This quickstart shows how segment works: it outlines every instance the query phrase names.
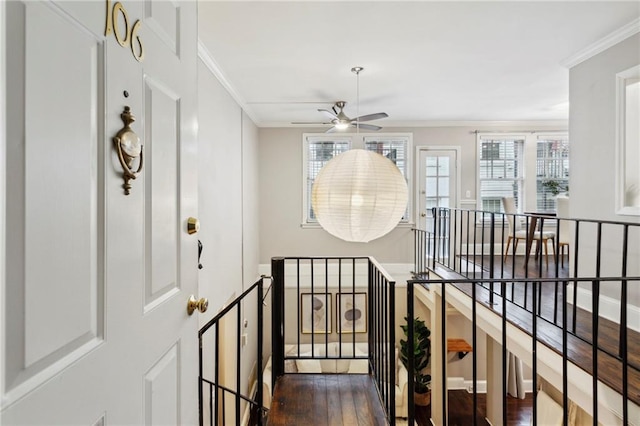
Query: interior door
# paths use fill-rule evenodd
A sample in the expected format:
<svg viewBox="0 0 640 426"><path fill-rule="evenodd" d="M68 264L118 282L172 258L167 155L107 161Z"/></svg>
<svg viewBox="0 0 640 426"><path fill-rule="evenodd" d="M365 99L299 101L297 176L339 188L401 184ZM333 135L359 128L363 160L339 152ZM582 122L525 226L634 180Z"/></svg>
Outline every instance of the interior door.
<svg viewBox="0 0 640 426"><path fill-rule="evenodd" d="M4 190L0 197L4 230L0 246L4 267L0 280L2 325L0 425L196 424L197 418L197 319L186 314L187 297L197 292L197 236L187 234L187 217L197 215L196 146L196 2L121 1L51 2L1 2L0 7L0 33L4 42L1 79L6 90L0 157ZM144 169L131 184L131 195L124 195L122 169L111 138L124 126L120 115L128 105L137 119L131 126L143 141Z"/></svg>

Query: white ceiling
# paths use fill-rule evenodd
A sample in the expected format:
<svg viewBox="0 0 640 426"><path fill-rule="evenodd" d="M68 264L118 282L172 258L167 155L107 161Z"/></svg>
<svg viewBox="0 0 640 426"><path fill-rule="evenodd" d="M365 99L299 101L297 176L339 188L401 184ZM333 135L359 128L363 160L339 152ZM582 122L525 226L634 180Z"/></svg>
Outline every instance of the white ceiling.
<svg viewBox="0 0 640 426"><path fill-rule="evenodd" d="M553 1L549 2L373 1L337 2L205 1L199 3L199 37L218 75L239 103L259 126L290 126L291 121L323 121L324 117L317 109L330 107L337 100L347 101L346 115L356 117L356 76L350 71L353 66L365 67L360 76L360 115L385 111L390 117L371 123L383 126L398 126L453 121L541 121L566 120L568 116L568 71L564 61L640 17L640 2Z"/></svg>

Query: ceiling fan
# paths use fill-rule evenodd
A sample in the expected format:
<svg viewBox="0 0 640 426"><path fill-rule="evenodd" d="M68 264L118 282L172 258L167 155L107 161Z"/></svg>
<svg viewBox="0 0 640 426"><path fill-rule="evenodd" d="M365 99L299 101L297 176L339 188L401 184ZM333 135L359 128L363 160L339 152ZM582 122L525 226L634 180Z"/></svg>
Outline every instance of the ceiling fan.
<svg viewBox="0 0 640 426"><path fill-rule="evenodd" d="M352 127L358 129L377 131L383 128L379 126L370 124L362 124L362 122L375 120L388 117L388 113L382 112L365 115L353 118L349 118L344 112L343 110L346 104L346 101L337 101L331 109L318 109L319 112L322 112L330 118L330 121L324 122L294 122L291 124L321 124L325 125L330 124L334 125L325 133L331 133L337 130L345 130ZM357 85L358 109L359 107L359 73L364 69L361 67L355 67L350 70L357 75L358 80Z"/></svg>

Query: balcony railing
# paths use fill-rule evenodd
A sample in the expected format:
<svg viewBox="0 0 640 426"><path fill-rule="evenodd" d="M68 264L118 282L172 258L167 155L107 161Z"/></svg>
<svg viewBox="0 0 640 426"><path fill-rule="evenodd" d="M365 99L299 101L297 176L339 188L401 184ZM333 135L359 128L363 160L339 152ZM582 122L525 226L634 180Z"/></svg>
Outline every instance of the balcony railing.
<svg viewBox="0 0 640 426"><path fill-rule="evenodd" d="M611 409L619 414L613 416L624 425L640 415L640 359L634 355L639 348L638 319L630 324L629 315L633 309L629 301L631 295L637 300L640 288L637 265L630 266L640 253L640 224L620 222L557 218L527 215L516 215L457 209L434 209L434 228L429 230L415 230L415 275L418 280L409 283L407 308L411 315L414 287L428 286L442 305L442 317L438 319L442 341L437 343L444 352L446 337L446 294L464 294L471 299L469 318L475 347L478 307L494 314L502 324L495 339L502 347L503 369L508 345L507 330L512 327L529 334L531 355L530 362L534 390L539 375L544 378L548 368L538 369L540 348L548 348L560 357L562 367L556 387L562 395L564 424L568 424L569 388L576 385L568 374L577 366L579 373L589 374L591 399L589 403L582 402L581 407L593 417L594 424L612 419ZM528 250L532 242L542 240L543 232L555 234L552 259L547 263L543 251L530 259ZM514 244L506 251L510 221L521 221L527 233L520 247L526 247L525 251L517 251ZM568 259L565 264L561 252L562 245L569 245ZM446 424L446 396L442 401L442 424ZM537 398L534 397L533 424L537 424ZM474 352L473 363L473 380L475 389L477 362ZM604 301L618 310L603 310ZM570 237L561 242L560 237L567 229ZM442 377L446 377L446 363L442 363ZM446 381L442 381L442 394L446 395ZM504 375L501 394L506 395ZM474 413L476 405L476 396L474 392ZM606 403L606 413L601 411ZM632 266L634 274L628 274ZM574 388L573 394L581 392Z"/></svg>

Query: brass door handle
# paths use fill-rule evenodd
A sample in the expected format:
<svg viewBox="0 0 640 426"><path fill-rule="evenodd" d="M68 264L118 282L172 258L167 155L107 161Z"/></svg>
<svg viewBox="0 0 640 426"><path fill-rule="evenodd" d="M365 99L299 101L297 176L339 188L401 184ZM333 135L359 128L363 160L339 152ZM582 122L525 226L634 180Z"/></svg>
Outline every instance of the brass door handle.
<svg viewBox="0 0 640 426"><path fill-rule="evenodd" d="M419 215L422 217L426 217L426 213L423 212Z"/></svg>
<svg viewBox="0 0 640 426"><path fill-rule="evenodd" d="M187 308L188 315L192 315L196 309L202 313L206 312L208 305L208 298L201 298L197 301L194 295L191 295L188 301Z"/></svg>

